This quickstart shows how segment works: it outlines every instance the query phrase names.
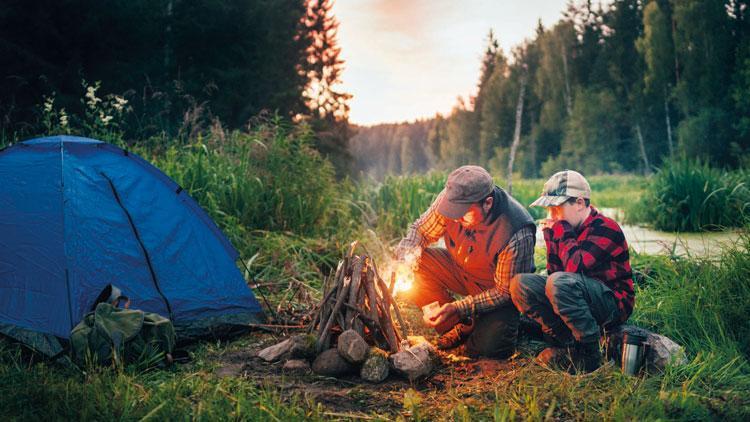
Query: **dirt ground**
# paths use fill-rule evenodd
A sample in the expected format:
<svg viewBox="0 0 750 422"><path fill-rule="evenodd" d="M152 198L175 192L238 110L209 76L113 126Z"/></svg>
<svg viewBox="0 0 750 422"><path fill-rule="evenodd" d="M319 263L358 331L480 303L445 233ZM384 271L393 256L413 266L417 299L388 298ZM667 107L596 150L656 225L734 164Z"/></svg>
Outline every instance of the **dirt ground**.
<svg viewBox="0 0 750 422"><path fill-rule="evenodd" d="M265 347L275 344L291 333L255 332L247 335L253 339L251 344L216 356L218 366L215 372L217 376L240 376L257 382L258 386L264 387L271 386L290 395L296 393L316 403L321 403L329 413L343 416L360 417L374 413L381 415L409 415L404 408L404 393L410 389L420 392L424 398L423 406L430 406L430 401L437 401L445 395L440 392L456 395L467 400L482 400L484 395L489 400L493 400L495 388L499 383L512 382L516 370L531 363L529 357L542 346L536 343L522 342L516 355L509 360L472 359L438 351L440 361L429 377L413 382L392 373L385 381L379 384L373 384L363 381L355 374L341 378L323 377L310 372L301 375L291 374L282 371L283 362L268 363L256 357L257 352ZM410 334L423 336L434 343L436 337L433 331L417 323L421 318L420 310L404 305L403 312Z"/></svg>

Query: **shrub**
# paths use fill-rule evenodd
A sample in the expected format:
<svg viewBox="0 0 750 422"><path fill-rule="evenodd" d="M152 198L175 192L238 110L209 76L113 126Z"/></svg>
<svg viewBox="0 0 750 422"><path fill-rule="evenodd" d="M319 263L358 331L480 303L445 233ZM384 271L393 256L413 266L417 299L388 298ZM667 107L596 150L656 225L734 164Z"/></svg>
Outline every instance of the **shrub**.
<svg viewBox="0 0 750 422"><path fill-rule="evenodd" d="M310 235L322 234L326 231L327 223L333 212L332 206L336 195L336 184L332 166L310 146L310 134L302 127L292 128L276 121L263 124L247 133L232 132L223 139L209 138L205 140L199 136L196 142L183 146L169 146L164 154L151 154L150 160L190 193L224 229L238 224L249 230L291 231L297 234Z"/></svg>
<svg viewBox="0 0 750 422"><path fill-rule="evenodd" d="M650 222L658 229L669 231L689 231L714 230L729 227L740 227L744 221L745 210L750 204L750 190L748 184L748 175L743 171L725 172L698 161L683 159L667 162L654 177L639 205L638 220Z"/></svg>

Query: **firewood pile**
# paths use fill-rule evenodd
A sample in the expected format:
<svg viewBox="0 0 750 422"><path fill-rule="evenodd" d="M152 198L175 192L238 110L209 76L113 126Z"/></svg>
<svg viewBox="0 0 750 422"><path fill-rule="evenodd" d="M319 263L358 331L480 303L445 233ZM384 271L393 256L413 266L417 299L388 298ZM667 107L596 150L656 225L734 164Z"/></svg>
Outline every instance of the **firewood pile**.
<svg viewBox="0 0 750 422"><path fill-rule="evenodd" d="M354 242L348 254L339 262L335 273L324 282L323 298L316 310L306 335L296 335L261 351L258 356L269 362L288 358L284 368L299 368L306 371L306 360L312 360L312 370L320 375L341 376L358 371L362 379L371 382L380 382L387 378L391 369L412 379L426 375L432 371L435 352L431 345L422 338L409 338L399 307L392 295L395 282L395 274L391 275L389 285L382 279L373 258L367 253L359 255L354 253L358 245Z"/></svg>
<svg viewBox="0 0 750 422"><path fill-rule="evenodd" d="M392 293L395 282L395 275L391 276L390 287L381 278L371 257L365 254L357 256L350 252L339 264L335 275L324 287L325 294L312 325L317 331L316 349L318 353L330 348L331 343L344 331L351 329L361 336L368 344L392 352L399 352L401 339L406 339L407 335L398 305L393 298ZM393 314L395 314L401 331L401 336L394 323Z"/></svg>

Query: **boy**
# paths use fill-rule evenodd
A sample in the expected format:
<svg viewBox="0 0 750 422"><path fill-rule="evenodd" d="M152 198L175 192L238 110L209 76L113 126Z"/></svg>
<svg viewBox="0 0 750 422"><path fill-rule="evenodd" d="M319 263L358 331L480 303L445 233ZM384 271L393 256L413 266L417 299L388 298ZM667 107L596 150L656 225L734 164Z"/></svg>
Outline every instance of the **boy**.
<svg viewBox="0 0 750 422"><path fill-rule="evenodd" d="M628 247L621 229L615 221L602 215L590 203L591 188L585 178L578 172L567 170L555 174L545 184L542 196L530 205L548 207L550 218L541 224L547 249L547 277L535 274L519 274L510 281L511 299L519 311L538 322L553 344L538 355L540 363L571 369L575 367L589 372L598 368L602 360L599 345L601 327L608 328L625 322L633 311L634 294Z"/></svg>

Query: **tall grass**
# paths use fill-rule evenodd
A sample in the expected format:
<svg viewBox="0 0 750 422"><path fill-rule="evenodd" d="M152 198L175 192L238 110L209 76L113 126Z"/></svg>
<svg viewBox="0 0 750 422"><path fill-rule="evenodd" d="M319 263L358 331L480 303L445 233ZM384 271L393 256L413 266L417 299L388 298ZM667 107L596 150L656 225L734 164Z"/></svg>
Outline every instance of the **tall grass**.
<svg viewBox="0 0 750 422"><path fill-rule="evenodd" d="M18 354L18 349L5 345L0 339L0 414L13 420L271 420L322 420L319 407L298 395L285 395L270 386L264 386L262 380L248 380L236 377L217 378L212 375L210 365L204 362L160 371L137 372L131 367L121 369L103 368L88 368L85 373L72 368L66 369L42 363L30 364ZM198 355L206 354L198 350Z"/></svg>
<svg viewBox="0 0 750 422"><path fill-rule="evenodd" d="M381 184L368 181L361 184L355 195L357 201L367 203L366 214L371 216L367 221L381 234L391 240L405 233L407 227L426 210L443 188L447 177L447 173L433 172L425 175L411 176L387 176ZM595 206L624 209L626 216L643 193L648 180L639 176L625 175L623 176L593 176L588 179L592 188L592 202ZM514 182L512 196L529 211L536 220L546 216L546 209L528 206L541 194L545 180L541 179L521 179ZM495 178L496 185L506 188L504 180Z"/></svg>
<svg viewBox="0 0 750 422"><path fill-rule="evenodd" d="M171 146L163 153L157 154L144 151L154 164L177 182L211 213L214 219L221 221L230 216L249 230L293 231L302 235L313 235L323 233L332 212L336 186L332 166L310 147L310 134L278 123L264 125L247 133L233 132L221 140L199 138L193 143L182 146Z"/></svg>
<svg viewBox="0 0 750 422"><path fill-rule="evenodd" d="M746 212L750 206L750 175L744 171L724 171L711 167L706 163L685 158L665 163L658 173L653 177L643 198L638 207L638 211L634 218L640 221L652 223L657 229L668 231L688 232L706 230L715 230L731 227L739 227L744 224Z"/></svg>
<svg viewBox="0 0 750 422"><path fill-rule="evenodd" d="M673 260L665 256L649 257L646 263L642 262L643 258L635 255L633 267L646 273L637 293L637 306L633 318L638 324L653 328L687 346L689 352L696 353L702 351L731 355L743 355L750 358L750 299L750 244L750 236L744 231L738 246L724 251L719 261L705 261L695 258L691 260Z"/></svg>

